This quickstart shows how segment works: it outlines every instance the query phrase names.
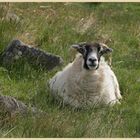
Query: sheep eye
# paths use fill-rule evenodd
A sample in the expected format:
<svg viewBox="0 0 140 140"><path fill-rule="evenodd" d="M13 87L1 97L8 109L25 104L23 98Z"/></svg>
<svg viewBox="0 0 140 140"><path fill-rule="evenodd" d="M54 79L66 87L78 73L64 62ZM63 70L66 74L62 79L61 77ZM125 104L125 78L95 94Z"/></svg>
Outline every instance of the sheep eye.
<svg viewBox="0 0 140 140"><path fill-rule="evenodd" d="M98 51L100 54L101 50L101 46L98 46Z"/></svg>

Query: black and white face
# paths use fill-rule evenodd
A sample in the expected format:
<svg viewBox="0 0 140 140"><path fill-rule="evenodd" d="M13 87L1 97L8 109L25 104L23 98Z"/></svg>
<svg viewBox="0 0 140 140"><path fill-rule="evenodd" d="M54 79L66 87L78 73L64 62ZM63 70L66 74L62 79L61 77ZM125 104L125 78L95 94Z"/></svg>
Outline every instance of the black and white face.
<svg viewBox="0 0 140 140"><path fill-rule="evenodd" d="M84 58L84 64L85 68L92 69L97 69L99 66L100 56L98 54L98 49L94 47L92 48L88 47L87 49L86 47L86 56Z"/></svg>
<svg viewBox="0 0 140 140"><path fill-rule="evenodd" d="M95 70L99 68L100 58L103 54L110 52L112 52L112 49L108 47L107 46L107 45L100 43L82 43L74 45L71 46L77 50L77 51L83 55L84 63L83 67L88 70Z"/></svg>

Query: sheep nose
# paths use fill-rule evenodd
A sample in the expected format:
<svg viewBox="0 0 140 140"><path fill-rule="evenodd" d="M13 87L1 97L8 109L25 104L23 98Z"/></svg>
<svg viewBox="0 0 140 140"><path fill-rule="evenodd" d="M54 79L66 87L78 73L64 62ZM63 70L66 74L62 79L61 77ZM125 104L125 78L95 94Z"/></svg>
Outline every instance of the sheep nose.
<svg viewBox="0 0 140 140"><path fill-rule="evenodd" d="M98 60L95 58L89 58L89 61L92 63L96 62Z"/></svg>

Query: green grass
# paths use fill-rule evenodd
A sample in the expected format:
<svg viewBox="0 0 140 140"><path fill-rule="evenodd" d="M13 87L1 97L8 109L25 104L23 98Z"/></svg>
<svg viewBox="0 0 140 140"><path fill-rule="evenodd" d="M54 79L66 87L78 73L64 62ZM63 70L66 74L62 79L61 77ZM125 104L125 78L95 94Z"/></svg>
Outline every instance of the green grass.
<svg viewBox="0 0 140 140"><path fill-rule="evenodd" d="M47 112L47 115L36 118L30 116L26 118L19 117L14 120L1 125L0 130L0 137L78 137L140 137L140 67L140 3L101 3L97 4L91 3L71 3L66 5L65 3L11 3L10 9L20 17L20 23L10 22L2 19L2 15L1 13L0 30L0 51L2 51L13 38L18 38L28 44L35 44L39 45L41 49L62 56L64 60L64 66L70 61L69 47L74 43L86 41L92 42L97 41L112 40L107 44L114 50L112 55L113 57L113 64L112 62L113 69L117 76L120 85L121 93L123 96L122 104L120 106L116 106L112 108L96 108L84 110L74 110L68 106L62 106L49 95L49 89L47 89L47 80L53 76L61 68L56 68L49 72L35 70L27 65L20 67L16 66L9 71L1 67L0 70L0 90L1 94L13 96L25 102L25 103L34 105L45 112ZM40 8L41 5L46 6L45 8ZM3 6L2 2L0 5Z"/></svg>

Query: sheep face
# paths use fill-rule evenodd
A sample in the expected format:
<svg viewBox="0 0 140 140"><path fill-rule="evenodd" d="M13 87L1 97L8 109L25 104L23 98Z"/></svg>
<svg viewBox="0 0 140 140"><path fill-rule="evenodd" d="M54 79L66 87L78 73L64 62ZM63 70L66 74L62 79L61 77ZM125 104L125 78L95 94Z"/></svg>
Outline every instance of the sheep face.
<svg viewBox="0 0 140 140"><path fill-rule="evenodd" d="M112 52L112 49L108 47L106 47L108 46L102 43L81 43L79 44L73 45L71 46L77 50L77 51L83 55L83 61L84 59L83 67L88 70L95 70L99 68L100 58L103 54L110 52Z"/></svg>

